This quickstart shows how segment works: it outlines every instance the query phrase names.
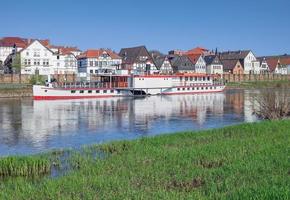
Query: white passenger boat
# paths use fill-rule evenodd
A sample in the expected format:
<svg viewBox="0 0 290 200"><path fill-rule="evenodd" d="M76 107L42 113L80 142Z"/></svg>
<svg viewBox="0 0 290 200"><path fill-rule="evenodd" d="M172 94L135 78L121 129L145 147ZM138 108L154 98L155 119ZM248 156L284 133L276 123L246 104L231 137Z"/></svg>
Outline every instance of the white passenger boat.
<svg viewBox="0 0 290 200"><path fill-rule="evenodd" d="M112 97L131 96L144 95L164 95L187 94L221 92L224 90L225 86L216 80L216 76L201 74L177 74L175 75L105 75L99 76L100 80L96 82L82 82L58 84L54 83L48 83L44 86L38 85L33 85L33 96L35 100L56 99L70 99Z"/></svg>

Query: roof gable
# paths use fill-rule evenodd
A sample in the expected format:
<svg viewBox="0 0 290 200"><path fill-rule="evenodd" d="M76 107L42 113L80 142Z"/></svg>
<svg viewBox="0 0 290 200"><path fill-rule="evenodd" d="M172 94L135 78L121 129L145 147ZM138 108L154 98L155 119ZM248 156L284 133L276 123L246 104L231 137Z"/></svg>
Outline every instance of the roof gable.
<svg viewBox="0 0 290 200"><path fill-rule="evenodd" d="M221 61L217 55L207 55L209 56L204 56L204 59L207 65L216 64L222 65L220 64L222 64Z"/></svg>
<svg viewBox="0 0 290 200"><path fill-rule="evenodd" d="M105 54L109 55L112 59L121 59L117 54L110 50L106 49L91 49L86 51L77 57L79 58L77 59L92 58L98 58Z"/></svg>
<svg viewBox="0 0 290 200"><path fill-rule="evenodd" d="M145 46L137 46L139 47L123 48L122 48L119 54L119 56L121 56L123 60L123 63L130 64L132 64L138 62L143 62L148 61L148 60L153 62L153 60L151 56L147 50Z"/></svg>
<svg viewBox="0 0 290 200"><path fill-rule="evenodd" d="M191 62L188 56L182 55L180 56L176 55L174 56L169 58L172 68L175 68L177 70L194 70L195 68L194 64Z"/></svg>
<svg viewBox="0 0 290 200"><path fill-rule="evenodd" d="M26 50L37 43L38 44L42 46L42 47L46 49L53 54L54 54L54 52L42 43L38 40L35 40L30 43L24 48L20 51L20 53L24 51L25 50Z"/></svg>
<svg viewBox="0 0 290 200"><path fill-rule="evenodd" d="M218 55L220 55L220 58L221 60L228 59L226 60L231 59L237 60L240 59L244 59L248 56L251 51L249 50L244 50L240 51L234 51L222 52Z"/></svg>

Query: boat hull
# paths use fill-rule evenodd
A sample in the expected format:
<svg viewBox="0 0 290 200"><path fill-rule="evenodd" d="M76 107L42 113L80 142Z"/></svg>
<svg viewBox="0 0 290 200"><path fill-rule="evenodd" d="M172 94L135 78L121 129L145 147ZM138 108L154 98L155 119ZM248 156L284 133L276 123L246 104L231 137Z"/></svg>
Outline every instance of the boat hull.
<svg viewBox="0 0 290 200"><path fill-rule="evenodd" d="M55 88L43 86L35 85L33 87L33 96L34 100L45 100L68 99L73 99L96 98L101 98L120 97L133 96L156 95L181 95L192 94L207 93L222 92L226 86L221 85L193 86L182 86L166 88L106 88Z"/></svg>

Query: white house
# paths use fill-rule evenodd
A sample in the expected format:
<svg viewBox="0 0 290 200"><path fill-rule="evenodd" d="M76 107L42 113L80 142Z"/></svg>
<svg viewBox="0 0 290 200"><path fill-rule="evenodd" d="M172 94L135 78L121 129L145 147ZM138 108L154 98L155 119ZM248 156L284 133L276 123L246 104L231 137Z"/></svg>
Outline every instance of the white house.
<svg viewBox="0 0 290 200"><path fill-rule="evenodd" d="M53 68L56 57L54 53L52 51L37 40L35 40L31 43L25 48L20 51L21 67L21 73L24 74L35 74L37 71L40 75L44 75L53 74L54 72Z"/></svg>
<svg viewBox="0 0 290 200"><path fill-rule="evenodd" d="M78 72L83 76L87 75L88 74L96 74L111 73L115 73L115 72L119 67L121 65L122 61L121 57L112 51L107 49L98 49L96 50L88 50L83 53L77 57L78 63Z"/></svg>
<svg viewBox="0 0 290 200"><path fill-rule="evenodd" d="M232 51L224 52L220 53L220 58L222 61L225 60L240 60L241 64L242 63L244 70L244 74L260 74L261 70L260 62L255 56L252 51L248 50L243 50L245 51Z"/></svg>
<svg viewBox="0 0 290 200"><path fill-rule="evenodd" d="M206 63L206 73L209 74L223 74L223 65L218 56L216 55L206 55L208 56L204 56L204 59Z"/></svg>
<svg viewBox="0 0 290 200"><path fill-rule="evenodd" d="M173 68L171 64L168 56L164 56L156 58L155 57L154 62L155 64L161 74L172 74L173 72Z"/></svg>
<svg viewBox="0 0 290 200"><path fill-rule="evenodd" d="M195 71L195 73L199 73L204 74L206 73L206 63L202 55L198 54L191 54L187 55L190 60L194 65Z"/></svg>

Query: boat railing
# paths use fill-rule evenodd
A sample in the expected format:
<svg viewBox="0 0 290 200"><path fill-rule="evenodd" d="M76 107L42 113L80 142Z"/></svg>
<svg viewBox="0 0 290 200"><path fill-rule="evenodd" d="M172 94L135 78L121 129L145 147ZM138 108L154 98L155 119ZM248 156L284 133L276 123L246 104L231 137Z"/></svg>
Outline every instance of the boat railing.
<svg viewBox="0 0 290 200"><path fill-rule="evenodd" d="M223 84L219 82L207 83L201 83L203 82L199 83L194 83L182 82L178 82L180 83L175 83L174 86L186 87L189 86L201 86L199 85L204 86L218 86L223 85Z"/></svg>
<svg viewBox="0 0 290 200"><path fill-rule="evenodd" d="M54 88L62 88L66 89L75 88L123 88L128 87L128 83L124 82L111 82L113 83L107 82L75 82L67 83L69 82L65 82L63 83L54 83L52 84Z"/></svg>

